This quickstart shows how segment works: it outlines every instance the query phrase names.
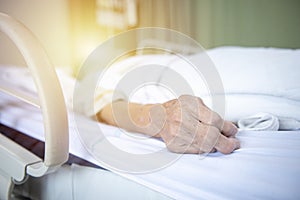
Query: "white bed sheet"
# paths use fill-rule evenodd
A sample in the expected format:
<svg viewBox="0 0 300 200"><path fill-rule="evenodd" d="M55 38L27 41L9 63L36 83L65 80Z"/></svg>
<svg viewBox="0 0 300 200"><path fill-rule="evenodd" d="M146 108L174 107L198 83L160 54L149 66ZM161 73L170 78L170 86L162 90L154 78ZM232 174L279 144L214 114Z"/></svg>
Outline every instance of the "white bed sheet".
<svg viewBox="0 0 300 200"><path fill-rule="evenodd" d="M238 133L238 137L241 141L241 148L230 155L223 155L219 153L210 154L204 159L199 159L199 155L184 155L173 164L161 170L155 172L142 174L133 174L121 173L112 169L108 169L157 191L176 199L289 199L299 199L300 195L299 191L300 185L300 131L280 132L255 132L246 131ZM37 108L20 102L20 101L0 93L0 112L1 110L0 122L16 129L43 141L43 126L41 113ZM102 129L117 141L123 143L123 147L136 151L135 153L144 152L146 145L159 149L163 143L156 140L148 140L143 143L133 143L131 138L126 137L119 129L101 124ZM84 147L81 142L74 126L74 121L70 117L70 152L75 155L98 165L100 165ZM89 131L89 125L96 122L85 117L87 134Z"/></svg>
<svg viewBox="0 0 300 200"><path fill-rule="evenodd" d="M176 199L300 199L300 141L300 131L253 132L249 131L241 131L237 134L241 142L241 148L230 155L223 155L219 153L210 154L204 159L199 159L199 155L184 155L172 165L155 172L144 174L135 174L121 173L107 166L103 166L114 172ZM243 84L243 87L234 88L235 84L230 84L231 75L226 69L233 72L243 65L249 51L245 49L226 48L213 50L209 52L219 70L224 72L222 77L226 93L228 93L227 100L227 111L225 117L235 121L242 117L262 111L273 113L278 116L289 117L300 120L299 106L299 84L297 72L291 74L289 70L298 69L297 65L299 58L299 51L274 50L268 57L260 56L265 50L253 49L250 60L244 67L250 70L255 65L258 74L260 67L265 68L276 67L274 69L282 68L286 63L288 64L285 78L293 80L289 84L280 79L280 73L273 73L275 85L284 84L274 92L274 85L270 84L261 87L257 94L251 91L259 87L251 85ZM0 122L42 141L44 141L42 115L38 109L0 93ZM133 140L118 129L106 125L100 124L88 118L81 116L85 123L86 134L90 134L92 125L98 124L109 137L110 141L138 154L159 149L165 145L160 140L149 139L142 142ZM96 164L101 165L87 150L82 143L77 133L74 119L70 116L70 153ZM28 81L28 76L22 72L17 77L18 69L12 69L12 73L8 79L26 92L30 92L34 90L32 82ZM263 74L259 74L259 85L264 84L265 78L268 74L268 70L263 70ZM72 91L63 89L67 102L71 103ZM63 80L63 87L72 87L72 80ZM271 59L275 56L277 59L284 58L283 62ZM248 79L252 80L257 75L253 73ZM248 90L241 94L241 88ZM27 77L22 81L22 74ZM276 63L281 66L272 65ZM241 59L232 59L237 57ZM222 65L226 67L221 69Z"/></svg>

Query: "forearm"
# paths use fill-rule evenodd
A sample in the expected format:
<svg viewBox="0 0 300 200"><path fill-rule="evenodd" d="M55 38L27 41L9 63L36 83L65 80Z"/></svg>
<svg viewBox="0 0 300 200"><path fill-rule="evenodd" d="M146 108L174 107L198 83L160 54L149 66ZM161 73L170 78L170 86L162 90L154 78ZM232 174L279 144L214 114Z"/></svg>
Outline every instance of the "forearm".
<svg viewBox="0 0 300 200"><path fill-rule="evenodd" d="M151 122L150 114L150 110L153 105L151 104L147 104L145 105L136 103L132 103L124 101L117 101L112 103L105 106L101 111L97 113L98 120L103 122L107 124L122 128L129 131L143 133L152 136L159 137L159 135L154 135L149 126Z"/></svg>

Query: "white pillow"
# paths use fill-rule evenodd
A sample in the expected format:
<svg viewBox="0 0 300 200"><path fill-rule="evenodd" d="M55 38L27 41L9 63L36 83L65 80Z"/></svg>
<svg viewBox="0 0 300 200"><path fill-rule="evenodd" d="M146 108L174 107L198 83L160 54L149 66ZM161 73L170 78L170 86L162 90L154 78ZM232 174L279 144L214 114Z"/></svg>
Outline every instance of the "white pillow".
<svg viewBox="0 0 300 200"><path fill-rule="evenodd" d="M241 118L261 112L269 113L278 117L291 118L300 120L300 49L294 50L290 49L237 47L220 47L206 51L215 64L222 79L226 95L226 118L233 121L236 121Z"/></svg>

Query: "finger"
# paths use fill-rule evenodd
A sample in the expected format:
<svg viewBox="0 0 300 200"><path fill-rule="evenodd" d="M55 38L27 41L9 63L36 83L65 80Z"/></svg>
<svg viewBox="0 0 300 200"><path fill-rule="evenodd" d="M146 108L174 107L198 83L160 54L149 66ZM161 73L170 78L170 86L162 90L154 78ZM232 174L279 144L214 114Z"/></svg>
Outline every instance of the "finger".
<svg viewBox="0 0 300 200"><path fill-rule="evenodd" d="M199 147L195 145L192 145L190 146L186 149L184 153L191 154L202 154L207 153L201 150L200 149ZM215 153L217 151L214 147L209 153Z"/></svg>
<svg viewBox="0 0 300 200"><path fill-rule="evenodd" d="M217 152L216 148L213 148L210 152L210 153L214 153Z"/></svg>
<svg viewBox="0 0 300 200"><path fill-rule="evenodd" d="M235 137L236 133L237 135L238 129L232 122L228 121L224 121L224 123L221 130L222 134L228 137Z"/></svg>
<svg viewBox="0 0 300 200"><path fill-rule="evenodd" d="M213 153L217 151L214 147L217 141L218 136L220 133L218 129L205 124L201 124L199 121L191 119L190 122L192 122L189 127L184 128L185 132L190 132L189 137L187 133L188 138L182 138L190 142L190 147L186 150L188 154L189 153L204 153L206 152ZM191 127L196 127L194 128Z"/></svg>
<svg viewBox="0 0 300 200"><path fill-rule="evenodd" d="M210 128L210 126L204 124L200 124L200 122L192 118L191 120L185 120L185 123L182 123L178 129L176 127L176 133L174 132L169 132L168 136L169 135L173 135L173 137L172 138L168 140L168 137L163 137L167 139L166 141L164 140L168 149L172 152L179 153L199 153L210 152L214 149L213 148L217 141L216 137L213 141L210 135L214 135L213 134L209 132L216 131L216 135L220 134L217 128L213 127ZM167 130L172 131L173 125L172 128L171 128ZM210 130L210 129L214 129L215 130ZM164 136L164 134L161 135ZM209 135L208 137L206 136Z"/></svg>
<svg viewBox="0 0 300 200"><path fill-rule="evenodd" d="M198 102L199 110L198 117L201 122L209 125L214 126L220 130L224 135L230 137L234 137L236 134L238 130L237 128L232 122L226 121L217 113L213 111L205 105L201 99L200 98Z"/></svg>
<svg viewBox="0 0 300 200"><path fill-rule="evenodd" d="M214 151L213 150L218 141L218 137L219 138L221 134L219 130L216 127L205 124L199 122L197 130L196 138L195 139L195 143L201 151L209 153L208 152Z"/></svg>
<svg viewBox="0 0 300 200"><path fill-rule="evenodd" d="M240 148L240 142L235 138L228 138L225 136L221 134L218 139L217 144L216 142L215 148L220 152L224 154L228 154L239 148Z"/></svg>
<svg viewBox="0 0 300 200"><path fill-rule="evenodd" d="M199 153L200 151L199 147L198 147L191 142L193 142L192 140L194 139L186 137L181 137L179 138L175 138L171 141L166 143L166 145L169 151L176 153L193 153L191 154Z"/></svg>

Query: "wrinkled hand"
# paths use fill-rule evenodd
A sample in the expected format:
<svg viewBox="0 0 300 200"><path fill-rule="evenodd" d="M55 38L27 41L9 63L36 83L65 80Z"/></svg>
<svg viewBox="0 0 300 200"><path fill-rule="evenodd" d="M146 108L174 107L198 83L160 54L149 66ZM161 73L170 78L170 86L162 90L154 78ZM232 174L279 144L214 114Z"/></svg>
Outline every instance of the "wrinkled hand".
<svg viewBox="0 0 300 200"><path fill-rule="evenodd" d="M240 143L235 137L237 130L236 126L231 122L223 120L218 114L207 107L200 98L187 95L183 95L177 99L171 100L162 104L154 104L150 110L151 126L152 132L155 129L157 135L159 135L164 141L168 149L173 152L180 153L206 153L216 151L216 150L227 155L240 147Z"/></svg>

